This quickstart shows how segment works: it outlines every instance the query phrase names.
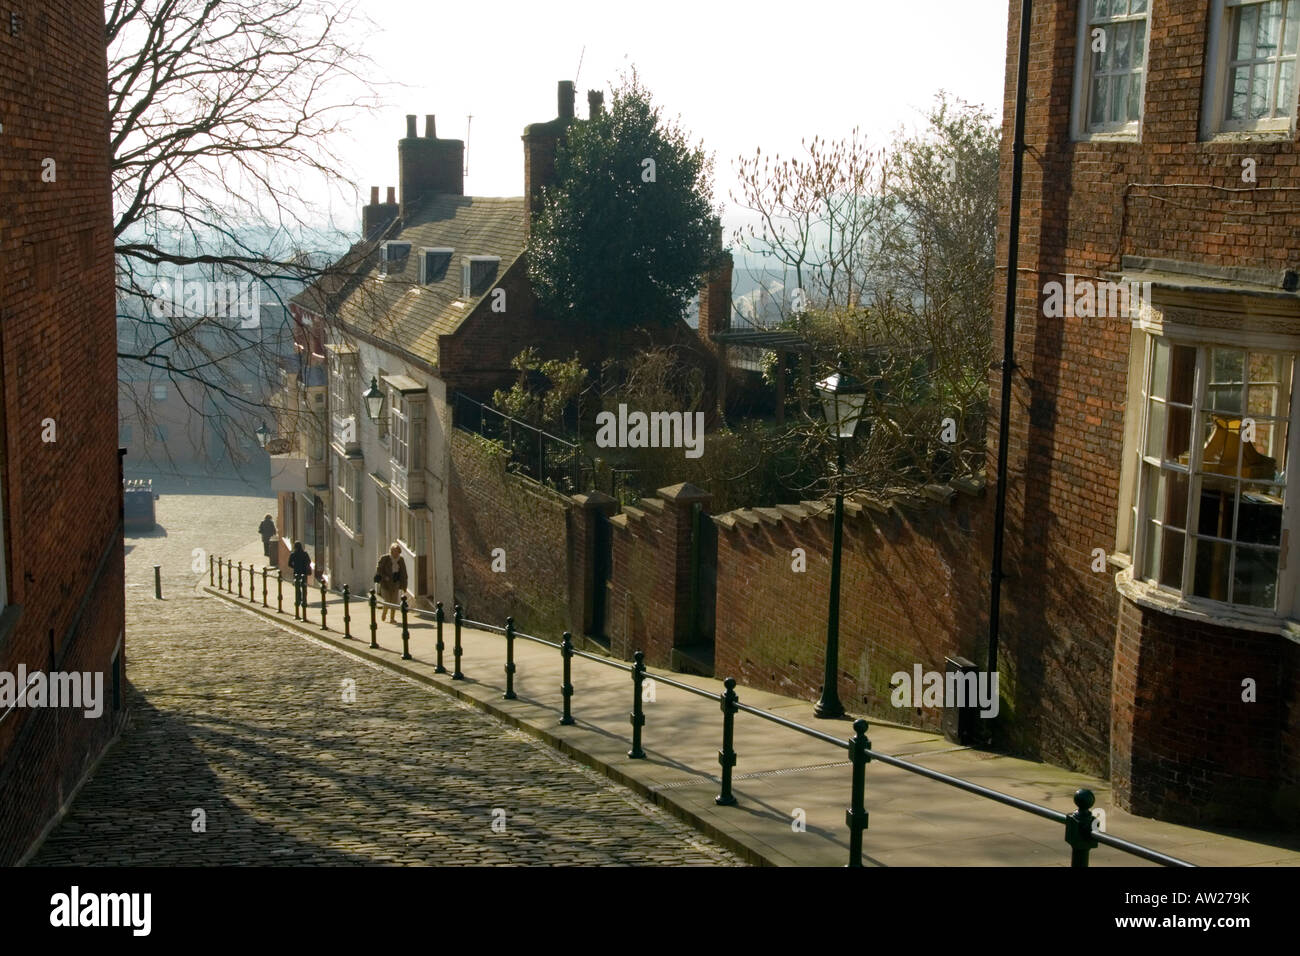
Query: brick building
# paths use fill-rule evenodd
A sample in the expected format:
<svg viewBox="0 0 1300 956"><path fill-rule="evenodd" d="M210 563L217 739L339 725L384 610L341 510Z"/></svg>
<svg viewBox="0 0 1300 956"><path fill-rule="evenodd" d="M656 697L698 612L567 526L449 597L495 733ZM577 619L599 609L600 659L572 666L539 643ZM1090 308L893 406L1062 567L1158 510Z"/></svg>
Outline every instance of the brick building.
<svg viewBox="0 0 1300 956"><path fill-rule="evenodd" d="M362 213L362 238L337 265L333 276L294 298L290 307L296 326L297 357L289 371L277 438L291 447L272 457L273 486L278 492L283 549L297 534L327 570L331 584L361 593L370 588L377 558L398 540L411 573L410 589L420 603L488 592L500 575L477 573L494 546L527 561L517 527L464 505L482 494L461 472L477 464L457 457L451 437L458 394L481 402L518 379L511 360L530 345L545 359L578 356L592 369L606 355L621 354L621 334L586 316L555 318L541 313L532 291L524 252L532 219L540 207L543 189L556 183L556 151L575 115L574 84L558 83L556 118L524 129L524 196L507 198L464 196L464 143L437 137L434 116L426 116L422 137L415 116L407 116L406 136L398 141L398 188L388 187L383 203L375 186ZM685 322L656 333L655 344L684 343L706 367L716 368L718 359ZM373 381L385 401L379 422L371 422L361 398ZM603 109L601 93L587 95L590 113ZM730 284L730 270L720 268L713 282Z"/></svg>
<svg viewBox="0 0 1300 956"><path fill-rule="evenodd" d="M0 348L3 389L0 470L0 673L96 672L103 675L103 713L97 718L85 717L82 708L0 705L0 866L18 862L58 814L120 726L124 612L121 473L117 451L114 273L103 4L88 0L53 0L43 4L20 4L0 35L0 102L4 103L0 149Z"/></svg>

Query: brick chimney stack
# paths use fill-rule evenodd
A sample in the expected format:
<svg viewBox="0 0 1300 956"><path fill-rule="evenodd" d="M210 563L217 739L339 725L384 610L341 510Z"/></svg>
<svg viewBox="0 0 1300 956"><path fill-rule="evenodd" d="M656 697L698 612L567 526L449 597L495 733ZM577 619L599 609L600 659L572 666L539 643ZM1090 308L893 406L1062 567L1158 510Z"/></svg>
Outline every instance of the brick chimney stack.
<svg viewBox="0 0 1300 956"><path fill-rule="evenodd" d="M408 220L413 210L429 197L436 194L464 195L464 141L437 138L435 130L435 116L426 113L424 138L417 136L417 117L412 114L406 117L407 125L406 136L398 142L400 202L400 215L404 221Z"/></svg>
<svg viewBox="0 0 1300 956"><path fill-rule="evenodd" d="M593 119L598 116L603 112L603 92L596 90L589 90L587 94L588 104L589 119Z"/></svg>
<svg viewBox="0 0 1300 956"><path fill-rule="evenodd" d="M371 239L380 234L397 216L399 212L399 206L395 199L395 192L394 187L387 187L387 198L385 203L379 203L379 187L372 185L369 205L363 207L362 214L362 239Z"/></svg>
<svg viewBox="0 0 1300 956"><path fill-rule="evenodd" d="M525 231L530 234L533 220L540 209L543 187L556 185L555 163L558 146L567 133L567 128L574 120L575 87L572 81L562 80L557 85L557 118L548 122L531 124L526 127L523 135L525 166L524 185L529 207Z"/></svg>

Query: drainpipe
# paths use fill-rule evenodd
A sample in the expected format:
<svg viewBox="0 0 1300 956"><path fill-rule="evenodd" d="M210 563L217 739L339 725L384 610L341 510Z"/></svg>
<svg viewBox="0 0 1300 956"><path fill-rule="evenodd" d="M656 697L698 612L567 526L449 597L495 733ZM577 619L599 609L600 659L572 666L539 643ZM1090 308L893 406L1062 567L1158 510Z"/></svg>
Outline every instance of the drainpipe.
<svg viewBox="0 0 1300 956"><path fill-rule="evenodd" d="M1003 565L1008 459L1008 425L1011 408L1012 377L1015 370L1014 351L1020 215L1029 50L1029 32L1032 16L1032 0L1021 0L1020 28L1013 150L1013 165L1009 222L1008 249L1000 409L995 520L990 585L989 637L987 671L996 673L1000 618L1001 583L1004 576Z"/></svg>

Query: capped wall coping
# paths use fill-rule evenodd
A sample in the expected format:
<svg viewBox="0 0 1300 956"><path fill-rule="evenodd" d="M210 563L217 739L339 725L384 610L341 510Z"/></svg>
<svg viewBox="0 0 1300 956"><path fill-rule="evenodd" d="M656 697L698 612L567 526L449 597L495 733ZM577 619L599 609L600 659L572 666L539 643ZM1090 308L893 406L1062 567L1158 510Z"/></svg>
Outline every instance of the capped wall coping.
<svg viewBox="0 0 1300 956"><path fill-rule="evenodd" d="M779 513L800 523L809 517L809 512L800 505L792 504L777 504L775 507Z"/></svg>
<svg viewBox="0 0 1300 956"><path fill-rule="evenodd" d="M782 519L782 513L775 508L769 507L756 507L751 511L766 523L775 525Z"/></svg>
<svg viewBox="0 0 1300 956"><path fill-rule="evenodd" d="M581 493L571 496L573 501L581 508L590 509L617 507L619 503L617 499L598 491L587 493Z"/></svg>
<svg viewBox="0 0 1300 956"><path fill-rule="evenodd" d="M657 493L659 497L668 501L682 502L708 501L712 497L710 493L688 482L682 482L674 485L658 489Z"/></svg>
<svg viewBox="0 0 1300 956"><path fill-rule="evenodd" d="M665 503L662 499L656 498L641 498L638 503L644 510L652 510L659 514L665 512Z"/></svg>

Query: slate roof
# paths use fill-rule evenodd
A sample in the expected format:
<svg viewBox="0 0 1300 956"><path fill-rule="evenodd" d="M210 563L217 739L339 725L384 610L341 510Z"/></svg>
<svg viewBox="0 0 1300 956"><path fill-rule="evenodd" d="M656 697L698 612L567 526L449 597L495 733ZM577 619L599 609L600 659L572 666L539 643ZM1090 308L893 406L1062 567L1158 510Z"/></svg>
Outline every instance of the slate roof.
<svg viewBox="0 0 1300 956"><path fill-rule="evenodd" d="M438 361L438 336L454 333L522 255L525 245L526 200L522 197L496 198L437 194L424 201L399 228L391 227L374 240L355 244L339 263L348 265L347 272L360 271L360 277L345 281L341 278L319 282L293 300L316 313L332 313L358 331L394 343L436 365ZM461 265L464 256L499 256L500 262L494 277L473 298L462 300ZM444 274L429 285L419 285L421 247L443 247L455 250ZM380 246L386 241L410 242L410 256L389 265L387 276L379 279Z"/></svg>

